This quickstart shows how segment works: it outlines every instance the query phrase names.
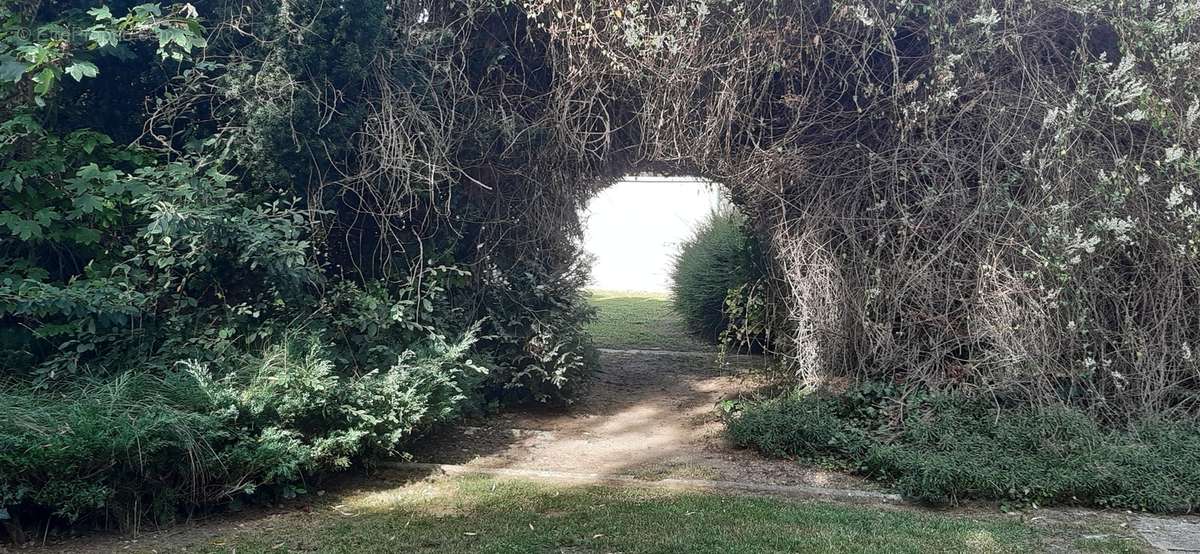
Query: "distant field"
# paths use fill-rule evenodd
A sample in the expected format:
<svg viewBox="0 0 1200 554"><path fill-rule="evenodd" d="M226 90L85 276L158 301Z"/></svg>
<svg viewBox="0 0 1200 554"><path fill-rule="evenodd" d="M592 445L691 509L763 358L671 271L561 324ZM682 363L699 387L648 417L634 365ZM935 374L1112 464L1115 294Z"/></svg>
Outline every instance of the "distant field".
<svg viewBox="0 0 1200 554"><path fill-rule="evenodd" d="M598 347L618 349L653 349L687 351L715 351L715 345L707 344L689 335L678 315L672 311L670 299L663 293L591 290L590 303L599 309L599 318L588 328Z"/></svg>

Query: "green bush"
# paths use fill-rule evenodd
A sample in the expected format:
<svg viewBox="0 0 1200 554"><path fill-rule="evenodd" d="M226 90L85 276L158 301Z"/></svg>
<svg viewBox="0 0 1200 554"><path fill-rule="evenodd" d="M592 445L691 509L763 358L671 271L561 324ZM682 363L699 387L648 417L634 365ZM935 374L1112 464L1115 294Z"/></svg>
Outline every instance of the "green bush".
<svg viewBox="0 0 1200 554"><path fill-rule="evenodd" d="M479 289L483 305L480 350L486 352L489 370L484 391L489 400L511 403L530 401L557 404L569 403L587 370L597 363L596 352L584 327L595 317L595 309L590 306L583 289L588 279L587 267L578 263L562 268L548 268L531 259L502 272L497 269L484 271L480 278L483 284Z"/></svg>
<svg viewBox="0 0 1200 554"><path fill-rule="evenodd" d="M752 405L733 420L727 431L734 443L743 446L752 446L769 455L780 457L820 457L830 455L839 455L853 450L862 438L839 415L840 406L835 400L817 396L791 397L787 396Z"/></svg>
<svg viewBox="0 0 1200 554"><path fill-rule="evenodd" d="M339 375L323 350L312 339L292 341L244 361L244 366L216 374L206 363L185 362L165 374L131 371L109 378L78 379L45 391L14 384L0 390L0 430L0 504L13 518L37 519L49 513L71 521L102 518L135 527L140 520L169 521L182 509L268 496L289 496L301 491L300 482L320 477L323 471L347 467L353 459L370 454L392 454L418 432L457 416L467 405L469 392L480 377L478 369L466 356L474 339L470 335L457 343L432 342L422 349L405 351L391 365L354 376Z"/></svg>
<svg viewBox="0 0 1200 554"><path fill-rule="evenodd" d="M767 283L765 278L758 278L751 281L729 289L723 307L723 314L725 321L725 328L721 331L719 339L722 351L726 353L731 350L742 350L752 352L763 352L771 345L771 330L768 306Z"/></svg>
<svg viewBox="0 0 1200 554"><path fill-rule="evenodd" d="M894 485L906 498L934 504L952 504L969 498L1007 502L1072 504L1174 513L1192 512L1200 505L1200 428L1188 424L1146 423L1124 430L1108 429L1080 411L1065 407L999 409L989 404L960 397L912 393L905 403L888 400L887 385L869 384L840 396L794 393L770 400L747 403L729 418L728 434L737 445L755 448L769 455L817 460L833 456L860 473Z"/></svg>
<svg viewBox="0 0 1200 554"><path fill-rule="evenodd" d="M261 11L243 21L256 41L206 36L200 21L220 22L227 13L214 3L171 5L52 0L33 10L0 2L0 247L0 516L38 525L48 516L132 526L145 519L160 522L199 507L296 492L300 487L366 456L393 454L419 433L487 400L566 401L577 378L593 360L582 326L589 314L580 292L587 268L558 266L517 253L482 248L480 224L453 173L435 176L429 190L407 189L377 206L351 189L345 171L359 162L362 130L381 70L373 64L396 37L389 3L370 0L328 11L317 1ZM394 77L431 75L437 58L413 54L396 63ZM305 41L289 40L295 16L308 21ZM213 89L239 101L210 103ZM161 123L189 121L167 133Z"/></svg>
<svg viewBox="0 0 1200 554"><path fill-rule="evenodd" d="M682 245L674 261L671 286L674 306L691 332L710 340L717 340L726 329L729 321L725 309L731 291L740 288L761 276L756 263L757 250L753 237L747 230L745 217L733 209L720 209L712 212L709 216Z"/></svg>

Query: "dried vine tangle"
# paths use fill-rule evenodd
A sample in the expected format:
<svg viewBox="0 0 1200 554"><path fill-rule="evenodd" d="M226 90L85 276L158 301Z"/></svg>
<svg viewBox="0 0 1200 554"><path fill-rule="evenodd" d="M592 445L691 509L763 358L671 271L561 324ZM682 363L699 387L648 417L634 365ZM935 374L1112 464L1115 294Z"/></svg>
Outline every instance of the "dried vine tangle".
<svg viewBox="0 0 1200 554"><path fill-rule="evenodd" d="M579 210L590 196L626 173L645 171L695 175L718 181L752 217L771 254L773 302L782 355L801 381L829 385L848 378L881 378L992 395L1000 402L1073 402L1118 420L1137 414L1196 415L1200 364L1191 351L1200 339L1200 210L1195 203L1200 157L1200 2L901 1L523 0L516 2L461 2L447 9L425 3L406 3L412 28L449 33L461 48L445 50L444 69L419 96L381 81L377 112L363 133L363 163L351 189L370 198L375 214L393 222L419 195L452 182L482 206L481 261L497 250L568 265L578 259ZM463 68L484 37L505 47L513 60L473 82ZM470 158L461 149L487 124L506 130Z"/></svg>

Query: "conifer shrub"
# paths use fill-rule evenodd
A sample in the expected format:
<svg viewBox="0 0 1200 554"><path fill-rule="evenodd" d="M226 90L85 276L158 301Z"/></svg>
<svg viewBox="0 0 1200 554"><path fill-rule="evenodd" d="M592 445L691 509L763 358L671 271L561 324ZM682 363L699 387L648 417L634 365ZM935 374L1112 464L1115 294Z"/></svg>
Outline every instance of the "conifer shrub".
<svg viewBox="0 0 1200 554"><path fill-rule="evenodd" d="M395 454L418 435L472 407L472 389L482 378L481 369L466 356L475 338L469 335L454 344L433 341L418 349L402 351L391 363L357 375L342 374L315 337L299 338L237 361L239 366L221 368L197 361L183 361L167 372L128 370L112 376L75 379L42 390L14 383L0 389L0 504L6 518L31 523L50 517L69 523L115 523L130 529L148 523L162 524L185 514L223 504L292 497L320 481L327 472L344 469L366 456Z"/></svg>
<svg viewBox="0 0 1200 554"><path fill-rule="evenodd" d="M754 259L756 252L753 236L748 232L746 217L731 208L722 208L713 211L681 245L672 267L671 286L673 305L691 331L701 337L715 342L727 328L730 320L726 312L726 302L730 294L758 277L760 273Z"/></svg>

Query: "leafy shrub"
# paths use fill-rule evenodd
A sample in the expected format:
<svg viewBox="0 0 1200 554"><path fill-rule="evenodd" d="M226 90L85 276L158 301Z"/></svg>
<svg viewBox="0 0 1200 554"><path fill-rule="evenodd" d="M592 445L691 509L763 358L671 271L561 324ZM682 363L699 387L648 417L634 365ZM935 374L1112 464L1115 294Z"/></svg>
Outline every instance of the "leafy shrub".
<svg viewBox="0 0 1200 554"><path fill-rule="evenodd" d="M597 354L584 328L595 316L595 310L587 301L583 288L588 279L587 266L575 264L562 268L547 268L532 261L501 271L493 266L481 276L483 331L481 346L490 355L486 394L493 400L512 402L535 401L545 403L568 403L579 386L586 370L597 363Z"/></svg>
<svg viewBox="0 0 1200 554"><path fill-rule="evenodd" d="M243 366L216 376L208 364L187 361L165 374L131 371L109 378L77 379L44 391L13 383L0 392L0 504L15 518L49 513L71 520L107 515L132 526L144 517L160 522L173 518L179 509L252 498L266 494L288 496L301 490L297 483L349 465L353 459L370 454L392 454L416 433L453 418L465 408L481 370L466 357L475 337L469 335L455 344L433 341L419 350L407 350L388 366L354 376L341 376L316 342L296 340L271 349L259 357L246 359Z"/></svg>
<svg viewBox="0 0 1200 554"><path fill-rule="evenodd" d="M557 266L483 248L470 196L456 190L451 176L420 173L430 189L406 189L394 199L354 193L348 165L361 163L359 148L381 71L371 64L395 38L390 3L372 0L329 11L316 1L258 12L244 22L258 40L234 39L219 56L191 56L208 45L195 6L119 3L99 9L82 0L54 0L38 9L0 4L0 314L0 517L87 519L134 525L144 517L163 522L183 509L285 493L366 456L393 454L415 435L483 401L565 401L593 355L581 326L590 315L580 292L586 267ZM441 63L413 54L395 68L423 77ZM295 16L309 21L306 40L293 41ZM219 24L223 9L201 2L206 18ZM238 101L213 102L212 91ZM422 158L402 151L404 164Z"/></svg>
<svg viewBox="0 0 1200 554"><path fill-rule="evenodd" d="M768 308L767 284L765 278L758 278L751 281L729 289L723 307L723 316L727 324L720 334L719 341L723 353L732 350L743 350L753 352L762 352L770 346L771 331Z"/></svg>
<svg viewBox="0 0 1200 554"><path fill-rule="evenodd" d="M985 403L954 396L913 393L905 404L899 404L885 391L891 385L868 384L838 397L799 393L747 404L730 418L728 432L734 442L771 455L812 459L833 456L865 475L893 484L906 497L936 505L974 499L1039 503L1078 504L1171 513L1192 512L1200 505L1200 428L1190 424L1144 423L1127 430L1107 429L1082 412L1066 407L998 409Z"/></svg>
<svg viewBox="0 0 1200 554"><path fill-rule="evenodd" d="M247 191L235 185L222 156L194 144L169 157L139 145L119 145L103 131L76 128L47 116L49 104L95 101L89 90L114 48L129 48L130 66L152 65L134 55L140 39L157 37L158 57L187 65L187 54L206 43L193 7L181 4L166 10L155 4L143 4L114 15L107 7L89 10L63 9L61 21L46 23L46 32L24 33L22 15L0 7L0 61L8 73L0 82L5 102L0 123L0 319L0 367L40 380L64 379L85 372L125 370L128 360L163 369L178 359L219 354L236 338L241 348L271 335L311 300L320 272L313 260L309 213L297 201L274 191ZM62 27L88 30L59 39ZM72 91L61 85L74 80Z"/></svg>
<svg viewBox="0 0 1200 554"><path fill-rule="evenodd" d="M671 285L674 307L692 332L707 339L716 340L727 327L729 321L724 308L732 290L739 289L761 275L755 263L756 252L753 237L745 228L745 217L733 209L720 209L712 212L708 217L681 246L672 266ZM743 305L735 300L735 306Z"/></svg>
<svg viewBox="0 0 1200 554"><path fill-rule="evenodd" d="M840 415L841 406L833 399L794 393L795 395L782 397L751 405L731 421L728 432L734 443L741 446L752 446L769 455L780 457L817 457L842 454L853 451L861 445L863 438L857 429L847 425Z"/></svg>

